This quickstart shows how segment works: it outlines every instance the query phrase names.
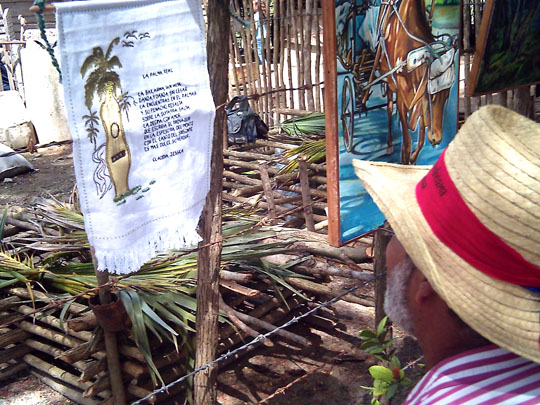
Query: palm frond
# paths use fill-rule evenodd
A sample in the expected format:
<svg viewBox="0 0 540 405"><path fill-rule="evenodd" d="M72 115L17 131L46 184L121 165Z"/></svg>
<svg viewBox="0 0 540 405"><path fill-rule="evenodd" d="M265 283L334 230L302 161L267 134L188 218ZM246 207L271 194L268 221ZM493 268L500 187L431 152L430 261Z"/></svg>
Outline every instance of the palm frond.
<svg viewBox="0 0 540 405"><path fill-rule="evenodd" d="M83 62L80 69L81 77L84 77L90 68L94 67L99 67L101 63L101 58L94 52L86 58ZM94 50L95 51L95 47Z"/></svg>
<svg viewBox="0 0 540 405"><path fill-rule="evenodd" d="M8 210L8 208L7 206L4 210L2 217L0 220L0 242L2 241L4 229L6 223Z"/></svg>
<svg viewBox="0 0 540 405"><path fill-rule="evenodd" d="M161 380L152 358L150 346L150 335L172 342L178 350L186 350L186 363L191 362L190 342L195 333L197 262L197 252L170 251L159 255L144 265L140 271L118 281L117 288L132 324L131 335L147 361L153 380ZM75 211L71 205L43 199L35 208L35 220L42 232L29 236L24 242L26 251L46 251L36 263L31 257L20 258L6 253L0 253L0 288L17 285L25 285L27 289L38 288L62 297L83 294L97 285L81 214ZM260 277L270 280L278 296L282 287L301 294L286 281L286 277L306 277L294 273L286 266L274 266L262 260L265 256L281 253L291 253L289 246L294 236L291 232L291 240L275 240L276 229L256 228L257 220L236 219L223 223L223 237L222 266L232 271L257 272ZM221 313L218 321L225 322L226 318ZM67 309L61 312L61 319L66 317Z"/></svg>
<svg viewBox="0 0 540 405"><path fill-rule="evenodd" d="M307 163L316 163L326 159L326 143L325 139L320 139L322 140L308 141L295 148L288 150L282 154L286 157L292 158L287 165L280 170L280 173L291 173L298 168L298 157L302 156L306 159Z"/></svg>
<svg viewBox="0 0 540 405"><path fill-rule="evenodd" d="M162 385L164 383L152 359L150 346L146 330L142 308L141 300L138 294L133 290L128 288L120 291L120 298L132 323L131 334L140 350L143 354L147 363L152 371L151 375L154 384L157 382L156 377L160 378Z"/></svg>
<svg viewBox="0 0 540 405"><path fill-rule="evenodd" d="M318 138L325 135L325 115L322 113L312 113L298 117L294 117L284 121L276 126L278 128L283 130L290 136L303 138L311 136Z"/></svg>
<svg viewBox="0 0 540 405"><path fill-rule="evenodd" d="M93 101L93 97L96 92L98 85L102 72L99 68L90 73L85 83L85 106L91 111Z"/></svg>
<svg viewBox="0 0 540 405"><path fill-rule="evenodd" d="M112 58L107 60L106 65L107 70L111 70L115 67L123 68L122 67L122 65L118 57L117 56L113 56Z"/></svg>
<svg viewBox="0 0 540 405"><path fill-rule="evenodd" d="M105 57L106 60L109 60L113 47L119 43L121 38L117 37L113 39L109 45L106 52Z"/></svg>

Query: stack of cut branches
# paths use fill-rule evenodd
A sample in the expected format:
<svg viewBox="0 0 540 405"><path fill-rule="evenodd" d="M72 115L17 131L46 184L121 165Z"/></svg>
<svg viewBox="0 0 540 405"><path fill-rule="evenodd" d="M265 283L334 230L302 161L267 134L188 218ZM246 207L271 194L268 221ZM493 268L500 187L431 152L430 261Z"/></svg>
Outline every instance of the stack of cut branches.
<svg viewBox="0 0 540 405"><path fill-rule="evenodd" d="M5 213L0 224L1 251L0 256L0 324L4 324L3 335L13 338L1 347L5 357L20 360L7 362L0 356L0 377L29 365L32 371L47 383L79 403L92 403L91 398L110 399L109 385L102 334L94 315L87 304L87 298L98 291L82 217L72 205L44 199L32 211L24 210L13 214ZM224 353L244 342L245 337L254 337L284 323L316 297L328 298L340 292L331 289L317 288L316 280L332 274L324 271L332 266L312 266L310 251L325 251L320 234L300 233L295 229L261 226L257 219L236 220L233 210L225 210L224 237L220 278L221 292L220 341L218 352ZM194 352L197 256L196 251L172 251L154 258L133 275L113 279L113 289L120 297L129 317L129 333L120 334L121 363L128 393L133 399L148 395L157 385L169 382L189 372L193 364ZM283 329L276 338L301 346L310 344L305 338ZM186 400L191 396L189 382L174 389L183 391ZM342 276L351 277L350 273L334 266ZM174 393L170 392L154 398L158 401ZM344 259L333 251L334 260ZM273 345L269 339L262 344Z"/></svg>

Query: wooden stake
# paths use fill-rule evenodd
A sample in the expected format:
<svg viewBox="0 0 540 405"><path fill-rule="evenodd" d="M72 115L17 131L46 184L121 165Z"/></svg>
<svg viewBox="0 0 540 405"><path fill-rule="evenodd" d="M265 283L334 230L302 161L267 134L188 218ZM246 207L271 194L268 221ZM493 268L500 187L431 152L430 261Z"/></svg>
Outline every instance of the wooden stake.
<svg viewBox="0 0 540 405"><path fill-rule="evenodd" d="M244 295L248 297L253 297L257 296L261 294L261 291L243 286L233 281L221 279L220 281L220 285L226 289L233 291L239 294Z"/></svg>
<svg viewBox="0 0 540 405"><path fill-rule="evenodd" d="M273 225L277 222L275 220L276 218L276 209L274 199L272 193L272 188L269 177L267 164L268 163L264 162L259 164L260 175L266 200L268 205L269 216L271 219L270 223Z"/></svg>
<svg viewBox="0 0 540 405"><path fill-rule="evenodd" d="M60 349L39 341L32 339L28 339L24 341L26 345L34 350L34 352L37 351L47 354L55 358L57 358L62 355L63 351ZM67 363L74 367L78 370L82 372L90 366L93 362L89 362L77 361L79 362Z"/></svg>
<svg viewBox="0 0 540 405"><path fill-rule="evenodd" d="M87 359L91 356L98 359L105 358L106 354L100 350L104 349L104 345L102 341L100 341L95 345L93 347L91 342L85 342L81 344L68 344L68 346L72 348L64 352L58 356L59 359L69 364L73 364L76 362Z"/></svg>
<svg viewBox="0 0 540 405"><path fill-rule="evenodd" d="M241 314L230 307L227 304L226 305L220 295L220 309L224 310L227 315L229 319L236 327L236 328L252 338L257 338L260 334L259 332L253 329L241 320L240 317ZM266 338L262 340L263 344L268 347L272 347L275 345L270 339Z"/></svg>
<svg viewBox="0 0 540 405"><path fill-rule="evenodd" d="M376 231L374 239L374 272L375 276L379 276L386 272L386 259L385 255L387 246L391 238L391 233L379 229ZM380 277L375 282L375 328L385 315L384 308L384 297L386 289L386 277Z"/></svg>
<svg viewBox="0 0 540 405"><path fill-rule="evenodd" d="M317 295L321 295L325 297L335 297L343 293L344 291L340 289L332 288L326 286L319 283L314 282L304 279L298 278L294 278L286 277L285 279L287 282L295 287L311 292ZM351 294L343 296L342 300L348 302L357 304L368 307L372 307L374 303L370 300L361 298Z"/></svg>
<svg viewBox="0 0 540 405"><path fill-rule="evenodd" d="M72 330L77 332L87 330L93 330L97 325L97 320L92 312L91 312L79 317L71 319L72 320L67 321L68 328Z"/></svg>
<svg viewBox="0 0 540 405"><path fill-rule="evenodd" d="M17 364L12 364L5 368L0 371L0 382L2 382L15 375L27 369L27 364L25 363L15 363Z"/></svg>
<svg viewBox="0 0 540 405"><path fill-rule="evenodd" d="M70 384L76 387L83 389L87 389L91 384L87 382L83 383L79 382L78 377L40 358L31 354L24 355L24 361L30 366L50 376Z"/></svg>
<svg viewBox="0 0 540 405"><path fill-rule="evenodd" d="M48 302L56 297L52 295L46 294L39 291L33 290L32 292L33 296L32 298L26 288L19 287L17 288L12 288L8 290L8 293L27 300L35 299L38 300L43 300L44 302ZM76 315L80 315L80 313L87 310L88 308L87 306L74 302L69 307L68 312Z"/></svg>
<svg viewBox="0 0 540 405"><path fill-rule="evenodd" d="M216 112L212 150L211 173L211 187L206 199L205 207L200 222L201 235L203 239L198 257L196 328L197 332L197 342L195 366L197 368L215 359L218 340L219 282L219 271L221 259L221 232L222 218L221 214L223 170L223 137L226 127L225 111L219 108ZM228 85L228 39L230 35L230 16L224 2L217 0L208 0L207 12L208 26L207 37L208 65L210 84L215 105L221 105L226 101ZM214 366L196 374L194 378L194 401L196 405L214 405L217 400L217 367Z"/></svg>
<svg viewBox="0 0 540 405"><path fill-rule="evenodd" d="M28 332L45 338L64 346L73 347L81 346L89 343L82 340L71 337L59 332L55 331L51 328L45 328L39 325L35 324L26 321L22 321L18 324L20 328Z"/></svg>
<svg viewBox="0 0 540 405"><path fill-rule="evenodd" d="M0 351L0 364L5 363L11 360L20 358L30 352L32 348L30 348L24 344L20 344Z"/></svg>
<svg viewBox="0 0 540 405"><path fill-rule="evenodd" d="M20 305L19 304L20 300L18 297L14 296L10 296L0 300L0 312L2 312L12 307Z"/></svg>
<svg viewBox="0 0 540 405"><path fill-rule="evenodd" d="M310 194L309 181L307 169L307 162L305 158L299 156L298 160L301 188L302 200L304 207L304 213L306 224L306 228L310 231L315 231L313 215L313 208L311 205L311 198Z"/></svg>
<svg viewBox="0 0 540 405"><path fill-rule="evenodd" d="M116 333L104 330L104 337L110 383L113 395L114 405L122 405L126 404L126 399L119 356ZM109 275L108 271L99 271L93 248L92 246L91 251L92 258L94 265L97 283L98 286L104 286L109 280ZM111 303L110 292L110 287L104 287L99 290L100 303L104 305Z"/></svg>
<svg viewBox="0 0 540 405"><path fill-rule="evenodd" d="M0 334L0 348L3 348L11 344L17 343L25 339L29 336L28 333L20 329L16 329Z"/></svg>
<svg viewBox="0 0 540 405"><path fill-rule="evenodd" d="M261 329L266 329L267 331L271 331L277 328L277 327L269 322L263 320L237 311L233 310L238 318L243 322L251 324ZM306 347L310 345L309 340L303 337L283 329L278 330L274 333L287 339L300 344ZM262 341L265 343L265 340Z"/></svg>
<svg viewBox="0 0 540 405"><path fill-rule="evenodd" d="M62 325L59 319L51 315L46 316L38 316L40 321L56 328L62 330ZM85 341L90 341L93 336L91 332L85 331L78 332L68 329L67 329L65 333L72 336ZM30 314L34 312L34 310L32 307L25 305L20 305L17 309L18 312L22 314ZM62 331L62 335L64 332Z"/></svg>

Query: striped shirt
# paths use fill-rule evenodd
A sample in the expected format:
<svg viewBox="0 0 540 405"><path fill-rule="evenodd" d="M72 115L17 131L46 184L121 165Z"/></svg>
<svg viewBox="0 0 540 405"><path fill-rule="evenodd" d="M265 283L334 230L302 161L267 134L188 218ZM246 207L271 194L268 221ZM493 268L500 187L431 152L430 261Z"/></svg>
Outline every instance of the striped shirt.
<svg viewBox="0 0 540 405"><path fill-rule="evenodd" d="M503 404L513 405L522 404L540 404L540 364L531 361L499 347L494 345L490 345L453 356L439 363L424 376L407 397L405 404L410 405L428 405L433 404L442 405L447 404L451 405L468 404L484 405Z"/></svg>

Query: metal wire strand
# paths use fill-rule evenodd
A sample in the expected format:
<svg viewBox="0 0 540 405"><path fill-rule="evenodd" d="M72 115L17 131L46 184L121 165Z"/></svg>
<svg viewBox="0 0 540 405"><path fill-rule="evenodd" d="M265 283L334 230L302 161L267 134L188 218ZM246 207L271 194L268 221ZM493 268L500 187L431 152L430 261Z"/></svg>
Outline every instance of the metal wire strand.
<svg viewBox="0 0 540 405"><path fill-rule="evenodd" d="M229 351L218 358L200 367L170 383L156 390L144 397L132 403L132 405L138 405L149 399L153 396L167 391L168 389L194 375L211 367L253 345L271 336L281 330L316 312L321 308L325 307L340 300L345 296L356 291L357 290L380 278L384 277L387 273L383 273L350 289L335 297L318 305L304 314L293 318L281 326L265 334L258 336L251 341L244 345L239 347L233 351Z"/></svg>

